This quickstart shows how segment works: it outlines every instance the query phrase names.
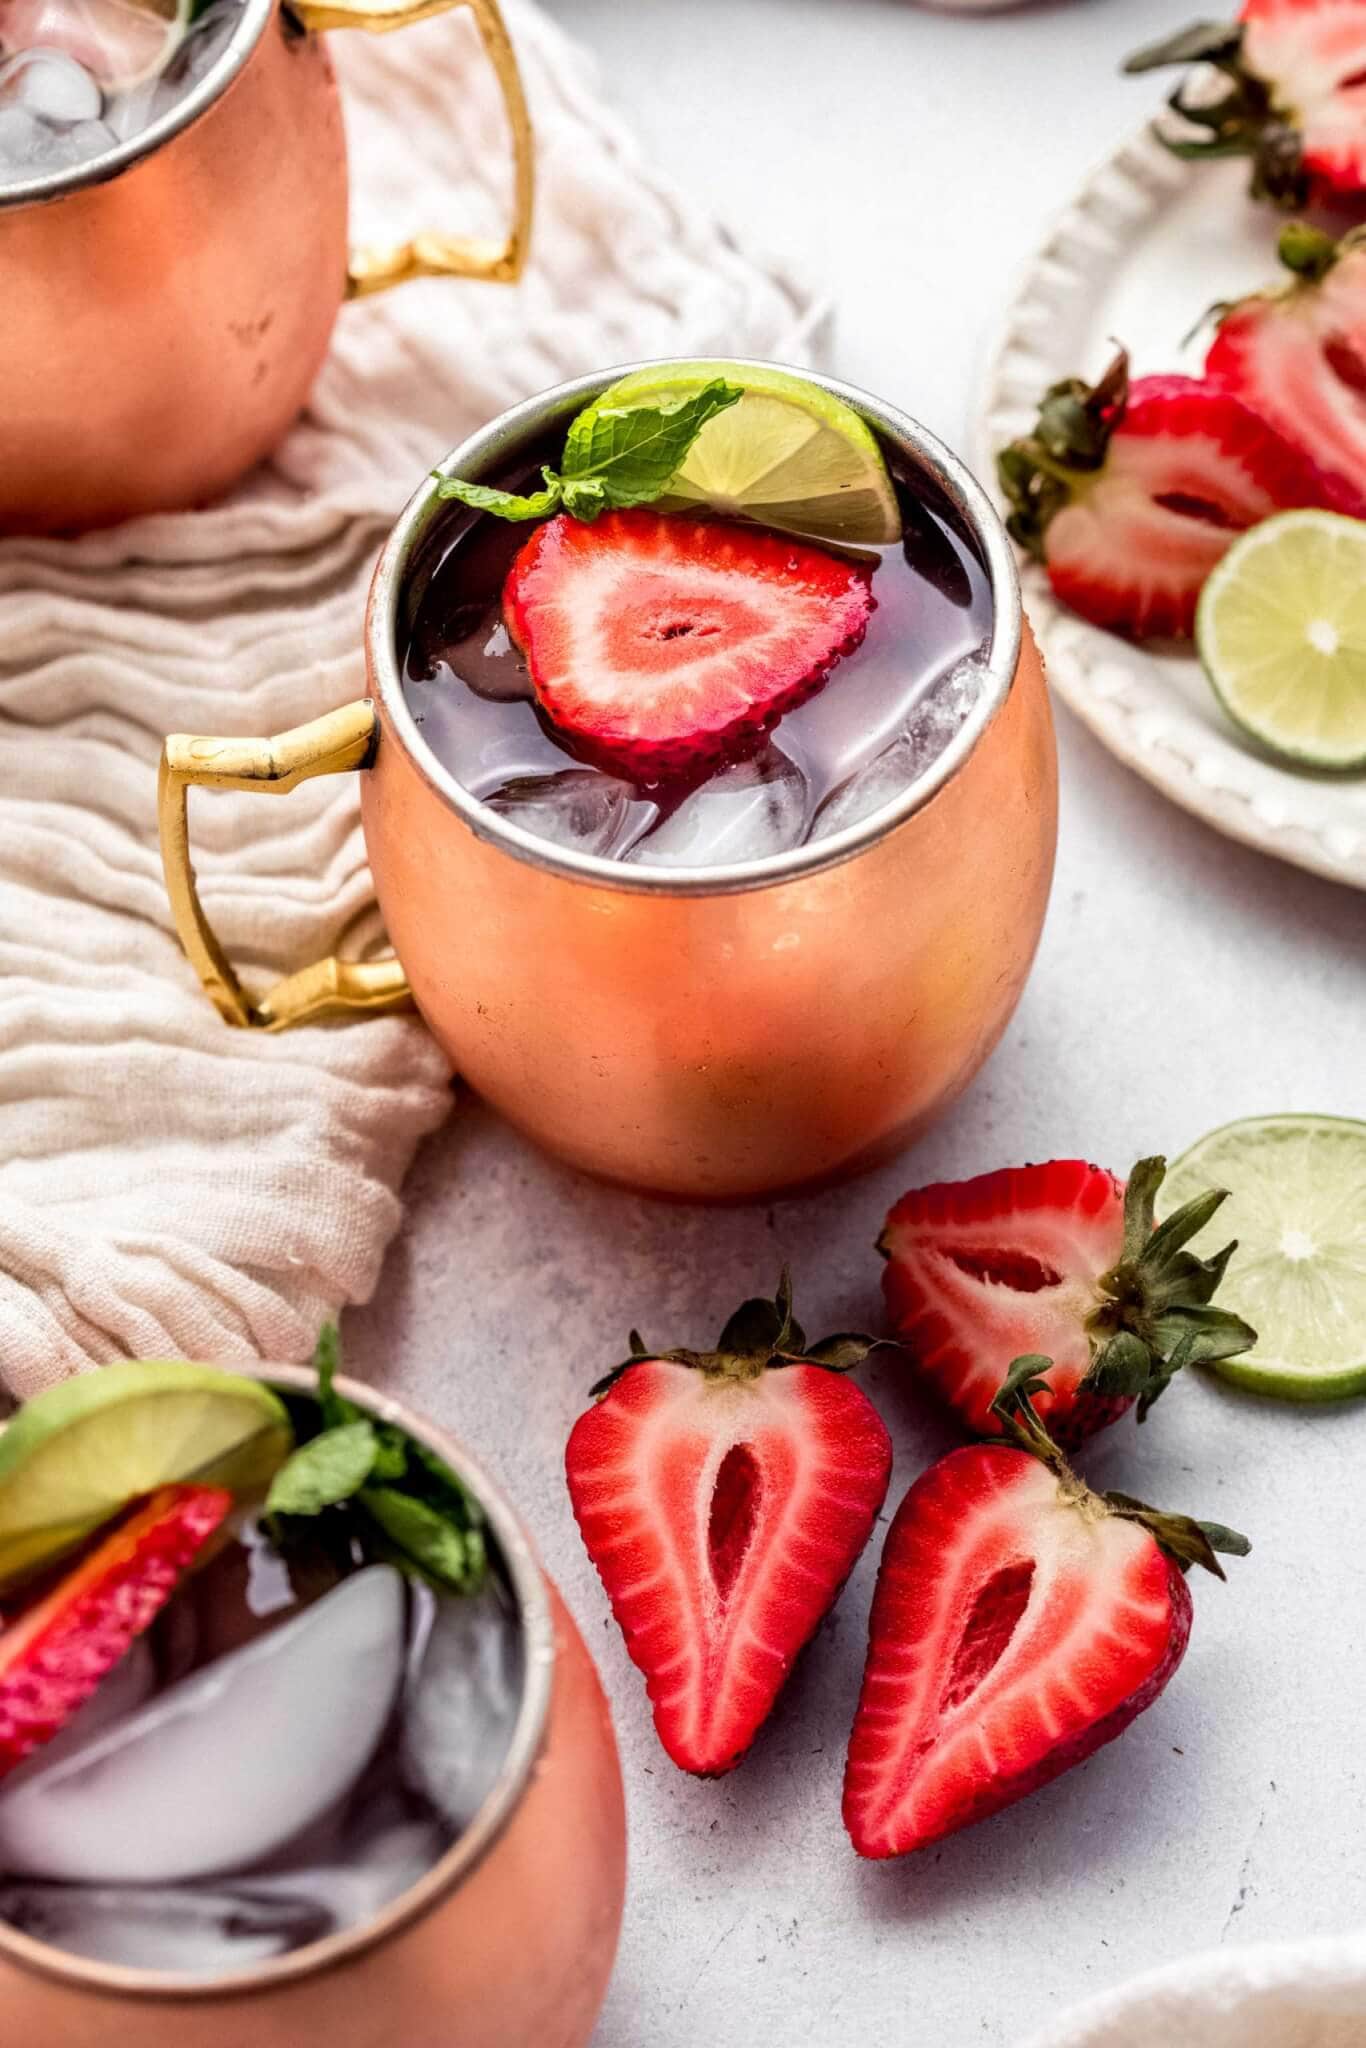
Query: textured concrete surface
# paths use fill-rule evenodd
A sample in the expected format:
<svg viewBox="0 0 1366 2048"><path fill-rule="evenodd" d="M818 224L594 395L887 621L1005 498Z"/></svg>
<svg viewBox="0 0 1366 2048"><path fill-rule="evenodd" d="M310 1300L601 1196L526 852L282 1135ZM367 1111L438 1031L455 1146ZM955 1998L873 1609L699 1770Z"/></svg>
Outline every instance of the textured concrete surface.
<svg viewBox="0 0 1366 2048"><path fill-rule="evenodd" d="M1365 1114L1366 900L1222 841L1129 776L1064 715L1062 839L1052 911L1034 977L1005 1041L962 1105L903 1162L838 1192L724 1213L652 1204L594 1186L544 1160L467 1100L421 1157L408 1188L412 1214L372 1306L347 1318L350 1364L429 1409L480 1449L519 1502L593 1647L615 1708L631 1807L631 1889L619 1967L594 2048L798 2048L835 2041L958 2048L1012 2043L1069 2000L1211 1943L1340 1930L1366 1920L1360 1703L1366 1692L1366 1404L1325 1412L1285 1410L1200 1379L1175 1389L1142 1433L1122 1425L1090 1453L1090 1477L1245 1527L1256 1548L1225 1585L1199 1583L1192 1651L1168 1694L1119 1744L1011 1813L902 1866L859 1867L839 1827L839 1774L861 1663L876 1541L742 1771L715 1785L685 1780L655 1745L644 1698L572 1525L560 1470L563 1441L594 1377L620 1356L630 1323L667 1342L709 1340L732 1305L793 1262L808 1329L866 1324L879 1313L875 1231L890 1200L910 1182L1079 1150L1123 1170L1141 1150L1176 1149L1226 1118L1285 1107ZM649 142L699 194L828 282L842 303L836 365L961 442L976 353L1018 260L1087 163L1150 102L1112 74L1114 54L1186 17L1185 0L1114 0L994 18L942 17L887 0L561 0L559 17L601 51L609 85ZM952 1435L884 1364L865 1377L898 1442L891 1503Z"/></svg>

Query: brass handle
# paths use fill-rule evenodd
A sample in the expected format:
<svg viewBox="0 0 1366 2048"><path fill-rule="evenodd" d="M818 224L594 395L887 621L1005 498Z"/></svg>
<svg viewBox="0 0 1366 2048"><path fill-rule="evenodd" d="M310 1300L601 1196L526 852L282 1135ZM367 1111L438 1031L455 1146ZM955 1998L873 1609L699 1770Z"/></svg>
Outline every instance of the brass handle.
<svg viewBox="0 0 1366 2048"><path fill-rule="evenodd" d="M505 242L427 232L394 248L353 248L348 265L347 297L361 297L419 277L445 276L511 283L521 275L528 251L534 203L534 155L532 131L517 60L497 0L386 0L292 0L291 11L307 31L355 28L380 34L408 26L465 4L471 9L485 50L501 88L514 151L515 183L513 223Z"/></svg>
<svg viewBox="0 0 1366 2048"><path fill-rule="evenodd" d="M231 1025L278 1031L294 1024L358 1012L387 1013L412 1006L407 980L397 959L352 963L328 957L282 980L259 999L249 998L208 921L198 897L189 841L188 790L193 787L283 795L308 778L363 768L372 759L378 728L373 704L367 698L271 738L223 738L171 735L164 743L159 771L158 804L162 857L167 889L180 942L221 1016Z"/></svg>

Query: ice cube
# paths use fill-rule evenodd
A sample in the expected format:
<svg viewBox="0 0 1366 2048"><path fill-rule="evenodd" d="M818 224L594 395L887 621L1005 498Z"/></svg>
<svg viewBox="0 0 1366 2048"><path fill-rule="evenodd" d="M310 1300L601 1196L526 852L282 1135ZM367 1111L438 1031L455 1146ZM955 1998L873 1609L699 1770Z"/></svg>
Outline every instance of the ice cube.
<svg viewBox="0 0 1366 2048"><path fill-rule="evenodd" d="M53 49L25 49L0 64L0 107L21 106L44 122L63 126L99 120L103 109L103 93L95 78L75 59Z"/></svg>
<svg viewBox="0 0 1366 2048"><path fill-rule="evenodd" d="M0 1871L90 1884L163 1884L215 1874L260 1861L310 1825L351 1788L377 1746L392 1710L404 1666L406 1589L397 1571L383 1565L367 1567L273 1632L197 1670L74 1752L0 1793Z"/></svg>
<svg viewBox="0 0 1366 2048"><path fill-rule="evenodd" d="M0 106L0 168L14 176L41 176L86 162L116 145L115 133L102 121L83 122L67 127L50 125L21 105Z"/></svg>
<svg viewBox="0 0 1366 2048"><path fill-rule="evenodd" d="M423 1795L456 1830L464 1829L488 1796L506 1756L521 1701L524 1677L523 1642L501 1592L494 1586L474 1596L439 1596L419 1667L409 1685L400 1740L400 1768L406 1784Z"/></svg>
<svg viewBox="0 0 1366 2048"><path fill-rule="evenodd" d="M546 776L521 777L510 781L484 801L505 820L559 846L592 855L606 855L629 827L634 794L629 784L590 769L570 769Z"/></svg>
<svg viewBox="0 0 1366 2048"><path fill-rule="evenodd" d="M629 860L644 865L666 867L702 866L754 861L790 850L801 842L807 811L807 785L799 768L771 743L760 752L721 770L690 795L630 852Z"/></svg>
<svg viewBox="0 0 1366 2048"><path fill-rule="evenodd" d="M831 794L820 808L812 826L811 839L825 838L867 819L899 797L932 766L958 732L982 693L987 677L986 665L975 657L960 661L918 701L897 739Z"/></svg>
<svg viewBox="0 0 1366 2048"><path fill-rule="evenodd" d="M0 1885L0 1917L31 1938L99 1963L195 1975L247 1968L325 1937L333 1928L327 1909L304 1895L259 1891L244 1880L241 1887L215 1889L74 1886L14 1883Z"/></svg>

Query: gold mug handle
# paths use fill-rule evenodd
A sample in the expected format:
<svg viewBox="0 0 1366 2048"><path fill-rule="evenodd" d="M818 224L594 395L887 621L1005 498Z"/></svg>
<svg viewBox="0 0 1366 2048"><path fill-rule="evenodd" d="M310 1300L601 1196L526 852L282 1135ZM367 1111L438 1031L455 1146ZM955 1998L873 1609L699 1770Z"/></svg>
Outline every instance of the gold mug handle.
<svg viewBox="0 0 1366 2048"><path fill-rule="evenodd" d="M364 768L372 759L379 732L373 702L366 698L270 738L220 738L172 734L164 743L159 772L158 807L163 869L176 928L183 948L220 1015L232 1026L278 1031L297 1024L354 1013L383 1014L411 1008L412 998L402 967L394 957L367 963L327 958L283 979L258 999L248 996L206 917L198 896L189 840L187 791L192 787L283 795L308 778Z"/></svg>
<svg viewBox="0 0 1366 2048"><path fill-rule="evenodd" d="M290 11L306 31L355 28L378 34L406 27L462 5L470 7L485 50L500 85L513 144L515 175L513 222L505 242L427 232L393 248L352 248L348 265L347 297L361 297L419 277L455 277L511 283L520 276L527 257L534 203L534 155L532 131L517 60L497 0L290 0Z"/></svg>

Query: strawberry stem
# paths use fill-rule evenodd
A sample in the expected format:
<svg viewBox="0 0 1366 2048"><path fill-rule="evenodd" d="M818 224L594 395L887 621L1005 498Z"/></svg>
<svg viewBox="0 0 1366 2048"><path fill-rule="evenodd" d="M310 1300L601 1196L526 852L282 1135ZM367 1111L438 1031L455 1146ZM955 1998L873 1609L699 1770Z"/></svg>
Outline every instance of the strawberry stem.
<svg viewBox="0 0 1366 2048"><path fill-rule="evenodd" d="M833 1372L844 1373L857 1367L870 1353L890 1341L859 1333L842 1331L810 1345L793 1309L793 1290L790 1269L784 1265L774 1299L757 1297L746 1300L728 1319L712 1351L685 1349L650 1350L637 1330L629 1332L630 1356L594 1385L590 1394L599 1399L631 1368L647 1360L679 1363L713 1376L741 1380L758 1378L763 1372L793 1365L816 1365Z"/></svg>
<svg viewBox="0 0 1366 2048"><path fill-rule="evenodd" d="M1185 1248L1209 1223L1227 1197L1227 1190L1213 1188L1197 1196L1154 1228L1156 1198L1166 1174L1166 1160L1157 1155L1137 1161L1126 1184L1123 1239L1120 1258L1097 1282L1102 1301L1086 1321L1093 1359L1083 1385L1097 1394L1137 1399L1139 1422L1186 1363L1210 1362L1238 1355L1255 1344L1257 1333L1242 1318L1211 1304L1238 1242L1233 1239L1207 1260Z"/></svg>
<svg viewBox="0 0 1366 2048"><path fill-rule="evenodd" d="M1247 1538L1223 1525L1155 1509L1127 1494L1112 1491L1096 1496L1075 1473L1058 1445L1054 1442L1033 1404L1033 1396L1050 1391L1046 1375L1054 1363L1049 1357L1029 1353L1014 1360L992 1404L992 1412L1000 1418L1021 1449L1051 1469L1071 1497L1092 1499L1113 1515L1140 1523L1183 1570L1196 1563L1220 1579L1226 1578L1216 1554L1247 1555L1251 1547Z"/></svg>

